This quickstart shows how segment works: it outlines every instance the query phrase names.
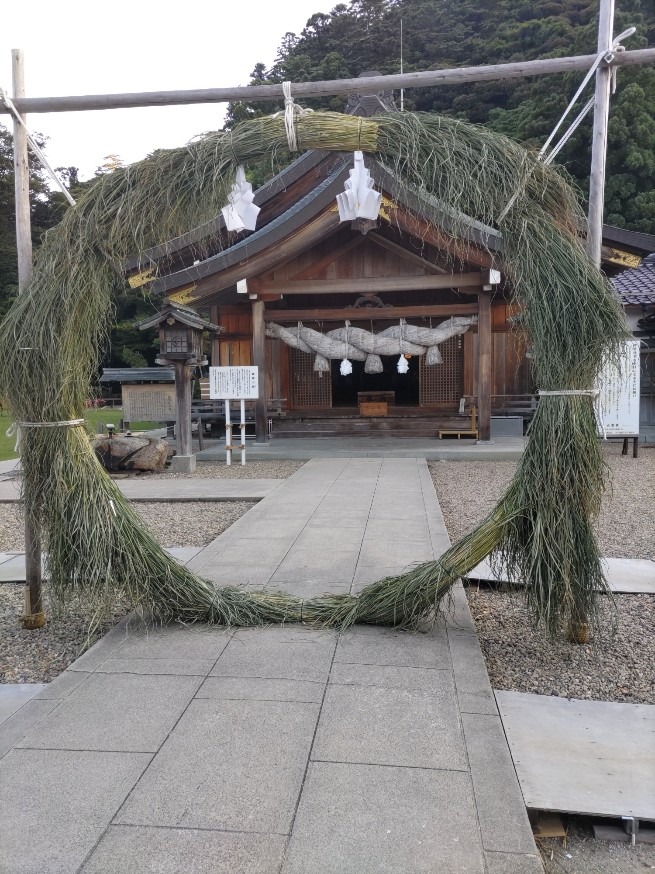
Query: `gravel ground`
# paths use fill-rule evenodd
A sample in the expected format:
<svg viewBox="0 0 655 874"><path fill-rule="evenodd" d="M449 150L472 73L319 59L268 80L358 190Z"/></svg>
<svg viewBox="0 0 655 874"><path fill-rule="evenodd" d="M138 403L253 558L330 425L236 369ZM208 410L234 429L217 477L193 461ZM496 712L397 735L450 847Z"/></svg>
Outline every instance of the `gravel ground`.
<svg viewBox="0 0 655 874"><path fill-rule="evenodd" d="M227 466L224 459L212 461L198 461L196 469L193 474L187 474L167 472L156 474L140 474L149 478L162 479L173 479L178 478L185 479L206 478L229 479L286 479L298 470L306 462L294 460L248 460L245 466L240 465L240 456L235 455L232 465Z"/></svg>
<svg viewBox="0 0 655 874"><path fill-rule="evenodd" d="M532 629L519 593L513 594L488 588L468 587L467 594L493 688L597 700L655 704L655 597L650 595L617 595L618 627L617 634L581 647L563 640L553 642ZM621 444L611 443L604 449L612 477L597 526L600 545L606 556L649 559L655 558L655 448L640 448L640 459L620 455ZM512 462L436 462L429 465L451 539L456 540L473 528L491 509L509 483L517 465ZM655 847L639 843L635 848L623 843L595 841L590 819L570 817L567 847L555 839L539 841L546 874L636 874L655 869Z"/></svg>
<svg viewBox="0 0 655 874"><path fill-rule="evenodd" d="M532 628L520 595L472 585L466 590L493 688L577 698L655 704L655 636L652 631L655 620L655 595L616 595L618 628L614 636L610 633L612 612L603 604L605 633L586 646L574 645L564 640L552 641ZM620 444L609 444L605 450L612 477L612 488L606 493L598 526L599 541L605 556L649 559L654 557L653 536L655 532L655 448L640 449L640 459L620 455ZM430 467L450 536L454 540L461 537L487 514L510 481L516 466L514 462L434 462Z"/></svg>
<svg viewBox="0 0 655 874"><path fill-rule="evenodd" d="M37 632L24 631L19 621L23 611L23 585L0 584L0 683L50 682L92 643L87 632L92 617L73 607L57 614L48 606L47 611L49 620L45 628ZM203 546L210 542L253 506L254 502L205 502L178 504L152 502L133 505L148 527L164 547L188 547ZM239 463L228 466L222 460L213 462L199 462L195 474L189 475L167 473L142 475L164 479L177 478L283 479L294 473L305 462L295 461L250 461L243 468ZM0 552L22 552L24 548L23 519L21 508L15 504L1 504L0 509ZM128 611L129 605L117 605L115 612L97 632L98 637ZM47 601L47 583L43 590Z"/></svg>

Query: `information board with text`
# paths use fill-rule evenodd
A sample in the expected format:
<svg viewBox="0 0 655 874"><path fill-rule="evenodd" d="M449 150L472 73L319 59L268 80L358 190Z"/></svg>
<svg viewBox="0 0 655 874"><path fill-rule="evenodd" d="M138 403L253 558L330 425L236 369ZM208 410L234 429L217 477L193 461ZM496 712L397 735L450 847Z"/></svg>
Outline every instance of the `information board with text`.
<svg viewBox="0 0 655 874"><path fill-rule="evenodd" d="M624 343L618 364L609 363L605 366L598 379L599 396L598 400L599 432L602 436L635 436L639 434L640 372L640 340L629 340Z"/></svg>
<svg viewBox="0 0 655 874"><path fill-rule="evenodd" d="M257 399L259 395L258 378L258 367L246 366L235 366L233 367L209 367L209 374L210 398L226 400L239 399Z"/></svg>

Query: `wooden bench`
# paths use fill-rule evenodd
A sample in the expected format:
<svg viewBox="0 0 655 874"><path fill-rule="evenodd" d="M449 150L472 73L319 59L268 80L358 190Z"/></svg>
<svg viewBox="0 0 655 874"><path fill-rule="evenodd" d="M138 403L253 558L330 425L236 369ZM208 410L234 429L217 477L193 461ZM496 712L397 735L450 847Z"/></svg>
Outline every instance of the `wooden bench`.
<svg viewBox="0 0 655 874"><path fill-rule="evenodd" d="M462 437L469 438L478 439L479 435L477 427L477 410L475 404L471 409L471 415L470 428L454 429L438 429L438 438L442 440L444 436L457 437L457 439L461 439Z"/></svg>

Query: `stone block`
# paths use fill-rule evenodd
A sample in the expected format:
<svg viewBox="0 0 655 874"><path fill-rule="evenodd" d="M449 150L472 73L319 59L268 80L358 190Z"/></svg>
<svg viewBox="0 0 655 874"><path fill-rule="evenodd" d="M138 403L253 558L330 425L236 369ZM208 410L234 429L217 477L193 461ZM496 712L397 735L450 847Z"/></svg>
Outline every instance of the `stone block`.
<svg viewBox="0 0 655 874"><path fill-rule="evenodd" d="M313 703L321 703L325 686L324 682L277 679L267 679L236 677L219 677L213 676L206 679L196 694L196 698L238 700L283 701Z"/></svg>
<svg viewBox="0 0 655 874"><path fill-rule="evenodd" d="M472 714L462 714L462 719L484 850L494 852L536 855L536 849L525 806L501 721L499 716Z"/></svg>
<svg viewBox="0 0 655 874"><path fill-rule="evenodd" d="M264 678L271 679L306 680L326 682L336 646L336 632L317 630L301 626L293 626L242 629L237 632L211 672L211 676Z"/></svg>
<svg viewBox="0 0 655 874"><path fill-rule="evenodd" d="M174 455L171 459L170 470L174 473L178 473L189 474L194 472L196 468L196 454L190 455Z"/></svg>
<svg viewBox="0 0 655 874"><path fill-rule="evenodd" d="M73 692L20 743L22 747L46 749L156 752L198 689L201 681L198 677L145 676L130 674L101 674L95 673Z"/></svg>
<svg viewBox="0 0 655 874"><path fill-rule="evenodd" d="M10 874L68 874L77 870L92 849L151 760L150 755L53 750L28 750L14 749L0 761L0 869Z"/></svg>
<svg viewBox="0 0 655 874"><path fill-rule="evenodd" d="M458 770L466 770L468 766L454 693L375 687L330 685L327 691L312 753L314 760Z"/></svg>
<svg viewBox="0 0 655 874"><path fill-rule="evenodd" d="M179 874L278 874L284 854L286 840L285 836L218 832L193 829L111 826L81 870L81 874Z"/></svg>
<svg viewBox="0 0 655 874"><path fill-rule="evenodd" d="M124 824L169 826L251 832L286 834L290 829L302 783L319 709L318 704L263 701L205 700L196 698L177 724L152 764L120 813L118 822Z"/></svg>
<svg viewBox="0 0 655 874"><path fill-rule="evenodd" d="M437 627L427 633L398 631L379 627L355 626L340 636L335 656L335 662L378 665L391 665L408 667L451 668L451 663L447 638L443 628Z"/></svg>
<svg viewBox="0 0 655 874"><path fill-rule="evenodd" d="M536 855L489 852L485 852L484 856L487 866L487 870L488 874L544 874L544 868L540 857Z"/></svg>
<svg viewBox="0 0 655 874"><path fill-rule="evenodd" d="M463 773L426 770L418 768L394 768L314 762L310 767L295 823L283 874L430 874L436 872L467 872L471 874L483 874L484 867L469 777Z"/></svg>

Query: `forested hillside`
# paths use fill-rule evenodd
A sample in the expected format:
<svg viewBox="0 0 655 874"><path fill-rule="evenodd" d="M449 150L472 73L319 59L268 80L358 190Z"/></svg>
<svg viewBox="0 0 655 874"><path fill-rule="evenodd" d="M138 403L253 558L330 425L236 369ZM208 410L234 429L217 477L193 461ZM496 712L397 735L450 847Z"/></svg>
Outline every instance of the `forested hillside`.
<svg viewBox="0 0 655 874"><path fill-rule="evenodd" d="M518 60L595 53L598 0L353 0L349 5L339 4L329 13L316 12L299 35L285 34L271 70L258 63L253 72L253 83L316 80L353 77L368 69L388 73L400 71L402 18L404 71L510 62ZM606 211L607 223L655 233L655 70L650 67L620 70L611 112ZM405 108L446 113L489 126L533 147L543 144L583 77L582 73L509 81L413 90L405 93ZM625 44L630 50L655 44L655 0L617 0L615 34L634 24L638 32ZM588 175L591 122L589 117L558 157L585 192ZM232 104L229 123L275 108L269 104ZM342 97L307 104L340 110L345 105Z"/></svg>

